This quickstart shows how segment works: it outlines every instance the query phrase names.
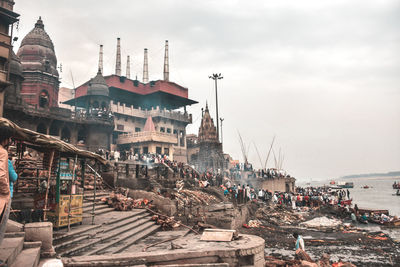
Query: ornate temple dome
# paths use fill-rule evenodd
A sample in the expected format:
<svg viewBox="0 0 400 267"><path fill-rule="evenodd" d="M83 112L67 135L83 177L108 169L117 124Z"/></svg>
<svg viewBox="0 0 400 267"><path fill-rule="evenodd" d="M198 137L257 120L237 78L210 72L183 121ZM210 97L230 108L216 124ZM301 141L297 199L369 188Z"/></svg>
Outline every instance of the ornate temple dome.
<svg viewBox="0 0 400 267"><path fill-rule="evenodd" d="M23 70L21 62L19 58L14 52L15 51L11 50L10 71L10 74L12 74L23 77L22 72Z"/></svg>
<svg viewBox="0 0 400 267"><path fill-rule="evenodd" d="M35 25L34 29L29 32L24 38L21 43L20 47L17 54L21 61L22 62L23 70L30 70L32 71L37 70L49 73L58 77L57 64L57 59L55 54L54 47L53 43L49 36L44 29L44 24L40 17L39 18Z"/></svg>
<svg viewBox="0 0 400 267"><path fill-rule="evenodd" d="M96 95L109 96L109 88L99 68L97 75L93 78L90 80L88 89L87 94L88 95Z"/></svg>
<svg viewBox="0 0 400 267"><path fill-rule="evenodd" d="M209 112L208 106L206 103L206 107L204 112L199 130L198 138L198 142L219 142L217 137L217 133L216 128Z"/></svg>

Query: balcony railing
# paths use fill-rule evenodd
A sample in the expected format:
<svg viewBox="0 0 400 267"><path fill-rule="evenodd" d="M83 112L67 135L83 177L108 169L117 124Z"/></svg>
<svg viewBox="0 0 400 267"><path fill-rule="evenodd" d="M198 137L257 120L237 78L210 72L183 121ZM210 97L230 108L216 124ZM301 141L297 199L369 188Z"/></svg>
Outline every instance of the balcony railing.
<svg viewBox="0 0 400 267"><path fill-rule="evenodd" d="M114 104L111 105L112 112L120 114L137 117L144 118L144 119L150 116L153 117L161 117L174 120L182 121L187 123L191 123L192 121L192 115L187 113L183 113L178 111L172 111L164 109L165 110L159 108L150 110L145 110L134 108L131 106L126 106Z"/></svg>
<svg viewBox="0 0 400 267"><path fill-rule="evenodd" d="M117 144L127 144L131 143L150 142L158 142L176 144L178 141L177 135L173 134L172 134L153 131L151 132L138 132L126 134L119 135L118 139L117 140Z"/></svg>

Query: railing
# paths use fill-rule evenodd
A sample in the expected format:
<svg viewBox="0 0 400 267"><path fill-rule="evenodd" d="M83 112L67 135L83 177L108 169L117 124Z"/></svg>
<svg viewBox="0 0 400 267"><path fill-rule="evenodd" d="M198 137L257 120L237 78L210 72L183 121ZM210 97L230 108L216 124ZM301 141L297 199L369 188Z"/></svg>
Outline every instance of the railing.
<svg viewBox="0 0 400 267"><path fill-rule="evenodd" d="M138 132L126 134L122 134L118 136L117 143L120 144L133 143L149 141L154 141L177 144L178 140L177 135L173 134L172 134L153 131L149 132Z"/></svg>
<svg viewBox="0 0 400 267"><path fill-rule="evenodd" d="M153 117L162 117L175 120L182 121L190 123L192 122L192 115L187 113L183 113L178 111L163 110L158 108L156 109L149 110L145 110L134 108L132 107L134 106L126 106L120 105L113 103L111 107L112 112L125 115L143 118L146 118L150 116Z"/></svg>

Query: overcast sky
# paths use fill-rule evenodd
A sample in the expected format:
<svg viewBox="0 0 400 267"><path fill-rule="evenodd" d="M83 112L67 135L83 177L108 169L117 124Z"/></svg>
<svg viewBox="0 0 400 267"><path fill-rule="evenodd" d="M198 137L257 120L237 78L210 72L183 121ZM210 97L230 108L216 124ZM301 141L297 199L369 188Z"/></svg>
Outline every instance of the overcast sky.
<svg viewBox="0 0 400 267"><path fill-rule="evenodd" d="M45 27L55 46L58 63L62 65L62 86L73 87L71 71L77 86L97 74L98 44L104 44L104 75L115 73L116 38L121 37L123 68L125 74L126 56L131 55L131 74L142 80L143 48L149 48L149 80L162 79L164 40L170 40L170 80L189 88L189 97L200 103L189 108L193 116L193 124L188 126L188 133L197 133L201 118L201 108L208 101L212 116L215 117L215 95L213 81L207 77L214 72L223 73L224 79L219 82L219 115L225 119L223 124L224 150L236 159L243 160L237 133L239 130L246 144L250 144L249 158L257 168L260 164L253 142L257 147L264 162L271 139L276 136L274 148L276 153L281 149L284 159L283 167L300 180L336 178L348 174L400 170L400 2L395 0L373 1L367 0L351 1L345 0L323 1L268 1L154 0L140 1L118 0L109 1L97 0L16 0L15 11L21 15L19 29L14 34L20 38L15 44L17 49L21 40L33 27L38 17L42 16ZM268 167L275 165L270 157Z"/></svg>

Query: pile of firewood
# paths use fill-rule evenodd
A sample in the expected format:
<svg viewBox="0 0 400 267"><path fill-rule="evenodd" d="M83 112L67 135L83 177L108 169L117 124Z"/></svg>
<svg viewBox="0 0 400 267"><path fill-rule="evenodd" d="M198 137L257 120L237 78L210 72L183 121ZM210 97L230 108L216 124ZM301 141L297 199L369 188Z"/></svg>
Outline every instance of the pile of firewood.
<svg viewBox="0 0 400 267"><path fill-rule="evenodd" d="M118 211L124 211L131 210L135 208L141 208L148 207L150 204L149 200L145 199L133 199L129 197L127 197L121 194L116 193L112 192L108 197L102 198L102 202L106 203L111 207Z"/></svg>
<svg viewBox="0 0 400 267"><path fill-rule="evenodd" d="M178 205L183 207L184 206L188 205L190 203L195 206L196 205L209 205L209 204L218 202L217 198L214 196L201 191L183 189L178 192L175 192L171 194L178 202Z"/></svg>
<svg viewBox="0 0 400 267"><path fill-rule="evenodd" d="M180 226L180 221L176 221L175 222L174 217L170 217L165 215L153 215L152 218L153 221L156 221L156 224L161 226L163 230L170 230L174 228L176 228Z"/></svg>

